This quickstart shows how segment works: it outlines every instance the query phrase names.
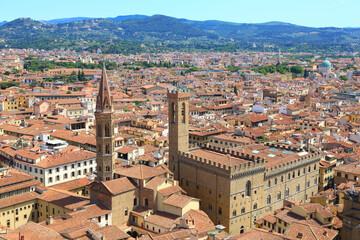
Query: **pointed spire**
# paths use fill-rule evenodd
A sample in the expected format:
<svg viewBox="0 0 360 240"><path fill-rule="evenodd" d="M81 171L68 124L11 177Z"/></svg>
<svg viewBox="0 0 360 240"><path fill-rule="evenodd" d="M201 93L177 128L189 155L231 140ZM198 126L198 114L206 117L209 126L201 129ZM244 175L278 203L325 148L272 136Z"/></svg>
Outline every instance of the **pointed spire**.
<svg viewBox="0 0 360 240"><path fill-rule="evenodd" d="M110 93L110 89L108 85L107 75L106 73L105 62L103 62L102 75L100 82L99 93L98 91L97 102L96 111L98 112L102 112L106 111L111 112L113 111L112 98Z"/></svg>

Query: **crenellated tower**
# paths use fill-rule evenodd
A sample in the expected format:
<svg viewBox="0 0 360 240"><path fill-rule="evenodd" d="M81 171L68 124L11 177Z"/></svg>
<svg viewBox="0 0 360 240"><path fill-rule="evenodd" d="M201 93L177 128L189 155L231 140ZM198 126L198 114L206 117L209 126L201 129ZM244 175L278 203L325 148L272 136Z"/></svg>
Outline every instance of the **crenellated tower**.
<svg viewBox="0 0 360 240"><path fill-rule="evenodd" d="M169 133L169 168L174 174L175 179L178 180L179 178L179 151L184 152L189 152L189 106L188 102L190 97L189 91L187 90L177 89L179 90L169 90L167 94L168 104L168 111Z"/></svg>
<svg viewBox="0 0 360 240"><path fill-rule="evenodd" d="M114 111L112 97L110 93L110 89L108 83L105 66L103 66L102 75L100 82L99 92L98 92L95 115L96 123L96 135L97 165L97 181L108 181L113 179L113 171L115 163L116 155L114 148Z"/></svg>

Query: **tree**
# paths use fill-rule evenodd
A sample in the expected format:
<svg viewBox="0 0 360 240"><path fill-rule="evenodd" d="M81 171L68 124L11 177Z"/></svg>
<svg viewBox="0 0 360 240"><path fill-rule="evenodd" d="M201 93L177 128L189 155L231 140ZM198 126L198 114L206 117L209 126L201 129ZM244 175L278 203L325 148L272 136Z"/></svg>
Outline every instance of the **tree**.
<svg viewBox="0 0 360 240"><path fill-rule="evenodd" d="M3 74L6 75L10 75L11 74L10 71L7 71Z"/></svg>
<svg viewBox="0 0 360 240"><path fill-rule="evenodd" d="M66 94L71 94L71 91L67 91Z"/></svg>
<svg viewBox="0 0 360 240"><path fill-rule="evenodd" d="M74 70L68 78L67 81L70 82L75 82L79 79L78 78L75 71Z"/></svg>
<svg viewBox="0 0 360 240"><path fill-rule="evenodd" d="M235 95L238 95L238 92L236 84L234 87L234 91Z"/></svg>
<svg viewBox="0 0 360 240"><path fill-rule="evenodd" d="M343 75L339 77L341 80L346 81L349 79L345 76Z"/></svg>
<svg viewBox="0 0 360 240"><path fill-rule="evenodd" d="M304 78L307 78L309 75L309 73L307 69L305 69L304 74Z"/></svg>
<svg viewBox="0 0 360 240"><path fill-rule="evenodd" d="M292 66L290 70L292 73L297 74L302 74L304 71L302 67L300 66Z"/></svg>

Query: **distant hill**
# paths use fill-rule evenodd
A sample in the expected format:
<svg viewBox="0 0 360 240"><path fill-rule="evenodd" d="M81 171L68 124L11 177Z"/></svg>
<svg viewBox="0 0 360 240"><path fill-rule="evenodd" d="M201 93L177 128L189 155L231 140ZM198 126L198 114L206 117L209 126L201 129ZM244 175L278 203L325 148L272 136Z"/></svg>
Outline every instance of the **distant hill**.
<svg viewBox="0 0 360 240"><path fill-rule="evenodd" d="M6 23L8 22L6 21L2 21L1 23L0 21L0 26L5 24Z"/></svg>
<svg viewBox="0 0 360 240"><path fill-rule="evenodd" d="M259 46L267 44L275 44L291 48L299 46L299 42L303 45L312 44L324 46L337 44L358 46L360 38L360 28L336 28L332 27L322 28L307 27L276 21L256 24L246 23L237 23L213 20L201 21L196 21L185 19L179 19L162 15L147 16L143 15L128 15L111 18L94 18L80 17L38 21L27 18L21 18L8 22L0 22L0 38L6 41L0 43L0 48L5 46L16 47L46 48L65 47L82 49L103 47L108 49L109 42L127 41L127 49L133 45L139 46L144 43L156 43L162 46L164 42L168 46L173 46L180 44L186 49L187 47L213 50L213 46L220 50L223 45L227 46L237 44L229 49L235 50L240 46L247 48L255 42Z"/></svg>
<svg viewBox="0 0 360 240"><path fill-rule="evenodd" d="M90 19L94 19L95 18L85 17L76 17L72 18L64 18L49 20L40 20L40 22L49 23L51 24L66 23L78 21L81 21Z"/></svg>
<svg viewBox="0 0 360 240"><path fill-rule="evenodd" d="M137 15L129 15L119 16L111 18L111 17L106 18L106 19L117 22L128 20L137 19L142 19L147 18L150 16L143 15L139 15L135 14Z"/></svg>

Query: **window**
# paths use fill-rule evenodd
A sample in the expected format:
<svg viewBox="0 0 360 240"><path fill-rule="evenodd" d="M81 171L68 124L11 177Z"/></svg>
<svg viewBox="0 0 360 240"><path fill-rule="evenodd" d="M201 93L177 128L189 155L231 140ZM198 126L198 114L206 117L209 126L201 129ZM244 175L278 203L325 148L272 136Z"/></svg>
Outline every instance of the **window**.
<svg viewBox="0 0 360 240"><path fill-rule="evenodd" d="M52 183L52 177L49 177L48 182L51 183Z"/></svg>
<svg viewBox="0 0 360 240"><path fill-rule="evenodd" d="M126 216L128 216L128 208L126 208L124 214Z"/></svg>
<svg viewBox="0 0 360 240"><path fill-rule="evenodd" d="M298 171L298 176L300 176L300 168Z"/></svg>
<svg viewBox="0 0 360 240"><path fill-rule="evenodd" d="M254 210L258 209L257 208L257 203L255 203L253 207Z"/></svg>
<svg viewBox="0 0 360 240"><path fill-rule="evenodd" d="M277 196L277 200L280 200L281 198L281 192L278 192Z"/></svg>
<svg viewBox="0 0 360 240"><path fill-rule="evenodd" d="M75 172L73 171L71 174L72 178L73 177L75 176Z"/></svg>
<svg viewBox="0 0 360 240"><path fill-rule="evenodd" d="M222 210L220 206L218 209L218 214L221 215L222 215Z"/></svg>
<svg viewBox="0 0 360 240"><path fill-rule="evenodd" d="M291 177L290 173L288 173L288 179L292 178Z"/></svg>
<svg viewBox="0 0 360 240"><path fill-rule="evenodd" d="M79 161L78 166L79 167L81 167L81 163Z"/></svg>
<svg viewBox="0 0 360 240"><path fill-rule="evenodd" d="M52 169L50 169L49 172L49 174L52 174Z"/></svg>
<svg viewBox="0 0 360 240"><path fill-rule="evenodd" d="M149 199L145 198L144 203L145 206L148 206L148 200Z"/></svg>
<svg viewBox="0 0 360 240"><path fill-rule="evenodd" d="M241 213L244 214L245 213L245 209L244 206L241 210Z"/></svg>
<svg viewBox="0 0 360 240"><path fill-rule="evenodd" d="M314 185L318 184L317 183L317 178L315 176L314 181Z"/></svg>
<svg viewBox="0 0 360 240"><path fill-rule="evenodd" d="M58 176L56 176L56 181L59 181L60 179L60 177Z"/></svg>
<svg viewBox="0 0 360 240"><path fill-rule="evenodd" d="M289 188L287 188L285 192L285 196L288 197L290 194Z"/></svg>
<svg viewBox="0 0 360 240"><path fill-rule="evenodd" d="M276 186L277 182L277 178L275 178L274 183Z"/></svg>
<svg viewBox="0 0 360 240"><path fill-rule="evenodd" d="M284 178L285 177L281 176L281 182L283 182Z"/></svg>
<svg viewBox="0 0 360 240"><path fill-rule="evenodd" d="M316 168L316 164L314 164L314 170L316 170L317 166Z"/></svg>
<svg viewBox="0 0 360 240"><path fill-rule="evenodd" d="M71 167L74 168L75 168L75 164L72 164Z"/></svg>
<svg viewBox="0 0 360 240"><path fill-rule="evenodd" d="M137 198L134 198L133 202L135 207L137 204Z"/></svg>
<svg viewBox="0 0 360 240"><path fill-rule="evenodd" d="M240 230L240 234L244 233L244 226L241 226Z"/></svg>
<svg viewBox="0 0 360 240"><path fill-rule="evenodd" d="M78 170L78 175L81 175L81 170Z"/></svg>
<svg viewBox="0 0 360 240"><path fill-rule="evenodd" d="M299 192L300 190L300 185L299 183L296 187L296 191Z"/></svg>
<svg viewBox="0 0 360 240"><path fill-rule="evenodd" d="M267 205L270 205L271 203L271 197L272 196L268 195L267 200Z"/></svg>
<svg viewBox="0 0 360 240"><path fill-rule="evenodd" d="M208 208L210 209L208 210L212 210L212 205L210 203Z"/></svg>
<svg viewBox="0 0 360 240"><path fill-rule="evenodd" d="M293 171L292 177L295 178L295 171Z"/></svg>
<svg viewBox="0 0 360 240"><path fill-rule="evenodd" d="M308 180L306 185L308 186L306 187L310 187L310 180Z"/></svg>
<svg viewBox="0 0 360 240"><path fill-rule="evenodd" d="M246 191L245 192L246 196L251 196L251 182L249 181L247 181L246 186Z"/></svg>
<svg viewBox="0 0 360 240"><path fill-rule="evenodd" d="M269 179L268 183L268 187L272 186L271 185L271 181Z"/></svg>
<svg viewBox="0 0 360 240"><path fill-rule="evenodd" d="M110 154L110 151L109 144L106 144L105 147L105 154Z"/></svg>
<svg viewBox="0 0 360 240"><path fill-rule="evenodd" d="M64 170L66 171L67 170L67 166L64 166Z"/></svg>
<svg viewBox="0 0 360 240"><path fill-rule="evenodd" d="M348 174L346 172L345 174L345 178L348 178Z"/></svg>
<svg viewBox="0 0 360 240"><path fill-rule="evenodd" d="M236 210L235 211L234 209L232 214L234 218L236 215Z"/></svg>
<svg viewBox="0 0 360 240"><path fill-rule="evenodd" d="M56 170L56 172L59 172L59 167L57 167Z"/></svg>

